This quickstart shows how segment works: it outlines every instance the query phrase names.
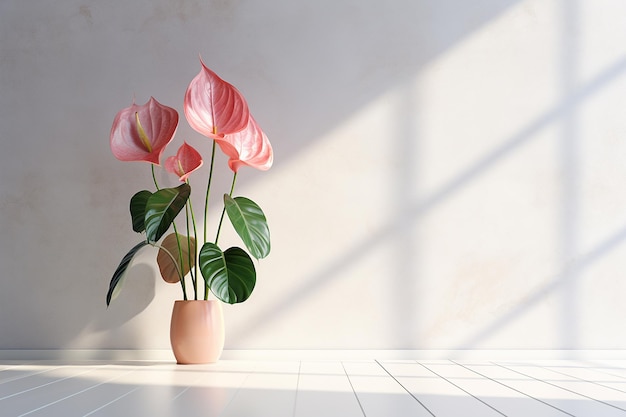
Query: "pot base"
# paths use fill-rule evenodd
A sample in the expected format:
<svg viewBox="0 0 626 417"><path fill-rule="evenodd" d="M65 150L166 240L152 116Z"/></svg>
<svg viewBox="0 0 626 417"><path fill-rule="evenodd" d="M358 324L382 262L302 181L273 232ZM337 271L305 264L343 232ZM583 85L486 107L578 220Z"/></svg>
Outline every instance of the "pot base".
<svg viewBox="0 0 626 417"><path fill-rule="evenodd" d="M178 364L200 364L213 363L218 361L223 350L225 337L222 307L220 302L216 300L179 300L174 303L171 322L170 333L171 346Z"/></svg>

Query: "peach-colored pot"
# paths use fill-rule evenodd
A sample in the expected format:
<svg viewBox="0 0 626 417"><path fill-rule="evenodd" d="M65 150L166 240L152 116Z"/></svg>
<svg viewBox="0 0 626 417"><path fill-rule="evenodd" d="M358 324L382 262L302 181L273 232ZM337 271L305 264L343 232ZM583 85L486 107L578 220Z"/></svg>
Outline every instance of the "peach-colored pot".
<svg viewBox="0 0 626 417"><path fill-rule="evenodd" d="M170 337L173 352L178 364L191 364L212 363L218 361L223 349L225 337L223 315L221 302L216 300L179 300L174 303L171 322Z"/></svg>

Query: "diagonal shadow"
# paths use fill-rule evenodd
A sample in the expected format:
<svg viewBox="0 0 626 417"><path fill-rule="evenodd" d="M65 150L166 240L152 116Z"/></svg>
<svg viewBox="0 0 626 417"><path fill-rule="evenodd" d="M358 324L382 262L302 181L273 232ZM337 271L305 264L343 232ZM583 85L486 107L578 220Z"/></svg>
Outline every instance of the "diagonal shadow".
<svg viewBox="0 0 626 417"><path fill-rule="evenodd" d="M394 238L408 227L410 222L416 222L425 214L436 207L495 166L499 162L532 140L542 130L563 117L588 98L605 88L620 75L626 71L626 55L579 89L564 97L554 108L543 115L475 163L464 170L437 191L409 206L393 220L378 228L369 239L360 242L337 256L322 269L308 278L302 286L285 296L282 302L273 303L272 307L259 314L253 319L248 321L246 327L239 330L239 334L251 334L261 329L264 323L271 321L274 317L284 314L286 310L295 307L303 299L311 296L337 277L350 266L367 256L386 240ZM469 347L476 343L477 338L472 338L462 346ZM606 250L593 251L595 258L600 257ZM520 305L520 309L527 308Z"/></svg>
<svg viewBox="0 0 626 417"><path fill-rule="evenodd" d="M522 315L524 311L529 309L556 291L565 287L573 281L580 281L584 270L620 246L626 238L626 226L618 232L609 237L594 248L586 253L566 264L560 272L551 279L549 283L537 289L523 300L518 306L508 313L502 316L479 332L459 345L456 349L470 349L476 346L480 341L493 334L503 327ZM571 273L572 270L576 271L576 275Z"/></svg>

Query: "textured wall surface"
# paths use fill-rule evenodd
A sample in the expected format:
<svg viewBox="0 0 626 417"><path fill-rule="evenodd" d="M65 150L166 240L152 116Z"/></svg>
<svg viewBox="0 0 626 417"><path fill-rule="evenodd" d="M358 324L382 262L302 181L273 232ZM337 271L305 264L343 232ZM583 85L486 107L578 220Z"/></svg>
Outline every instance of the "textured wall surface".
<svg viewBox="0 0 626 417"><path fill-rule="evenodd" d="M257 264L259 279L253 296L244 304L226 307L227 348L236 349L626 349L626 281L626 33L626 3L616 0L435 0L261 1L243 0L31 1L5 0L0 3L0 349L168 348L170 310L181 289L158 279L150 248L131 267L123 292L107 310L104 300L111 274L126 251L141 239L129 227L128 200L136 191L153 185L148 164L119 162L110 153L108 137L114 114L135 99L143 104L150 96L181 111L185 87L200 69L198 57L246 95L255 117L275 146L275 165L268 173L242 169L236 193L255 199L265 210L272 231L273 253ZM193 131L182 117L175 141L164 155L170 156L184 139L208 155L211 143ZM220 155L215 194L226 192L231 178ZM161 184L176 185L176 179L159 173ZM203 189L207 164L194 180ZM225 231L223 243L237 243L232 232ZM202 204L203 190L193 196L196 207ZM220 214L213 208L210 221Z"/></svg>

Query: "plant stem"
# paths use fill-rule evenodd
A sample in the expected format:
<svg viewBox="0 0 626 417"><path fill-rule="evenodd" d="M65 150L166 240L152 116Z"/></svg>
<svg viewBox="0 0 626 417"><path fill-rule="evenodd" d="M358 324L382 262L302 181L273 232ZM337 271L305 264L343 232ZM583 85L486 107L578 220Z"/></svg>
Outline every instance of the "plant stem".
<svg viewBox="0 0 626 417"><path fill-rule="evenodd" d="M204 228L203 243L207 243L207 230L208 206L213 173L216 146L216 142L217 141L213 140L209 175L207 185L205 200L204 223Z"/></svg>
<svg viewBox="0 0 626 417"><path fill-rule="evenodd" d="M224 206L221 215L219 223L215 240L215 244L217 245L221 229L222 224L224 217L226 209L225 204ZM237 172L234 172L233 178L230 191L229 196L232 197L237 177Z"/></svg>
<svg viewBox="0 0 626 417"><path fill-rule="evenodd" d="M182 270L184 270L183 263L182 255L182 251L176 226L176 224L172 223L176 237L179 254L179 258L181 263L179 273L182 274ZM157 190L161 190L156 179L154 164L151 164L151 169L153 181ZM185 284L184 277L181 275L180 281L183 293L184 300L188 299L187 297ZM176 261L173 257L172 260L176 266Z"/></svg>
<svg viewBox="0 0 626 417"><path fill-rule="evenodd" d="M176 225L173 221L172 224L176 238L179 256L181 270L184 270L182 251L182 249L180 241L180 235L178 234ZM186 288L185 283L184 277L183 276L180 280L183 292L184 300L187 300Z"/></svg>
<svg viewBox="0 0 626 417"><path fill-rule="evenodd" d="M197 245L198 243L196 222L191 199L188 200L189 205L189 209L191 217L193 230L193 234L195 242L194 249L193 258L194 264L193 275L196 281L194 285L198 286L197 285L197 281L199 280L198 276L197 265L197 251L198 253ZM191 245L190 248L191 249Z"/></svg>
<svg viewBox="0 0 626 417"><path fill-rule="evenodd" d="M212 147L210 164L210 168L206 191L204 213L203 238L203 244L207 242L207 233L208 215L209 199L213 173L216 147L216 142L217 141L213 140ZM205 281L204 292L204 300L208 300L208 295L210 288Z"/></svg>
<svg viewBox="0 0 626 417"><path fill-rule="evenodd" d="M187 235L188 261L188 265L191 265L192 257L191 235L190 230L189 220L190 214L190 205L191 201L189 199L185 205L186 213L186 227ZM192 282L194 293L194 300L198 300L197 282L197 278L194 273L196 271L192 271L190 266L190 274ZM195 249L193 255L195 257Z"/></svg>
<svg viewBox="0 0 626 417"><path fill-rule="evenodd" d="M151 168L153 181L157 190L159 190L160 189L157 182L155 173L154 164L151 164Z"/></svg>

